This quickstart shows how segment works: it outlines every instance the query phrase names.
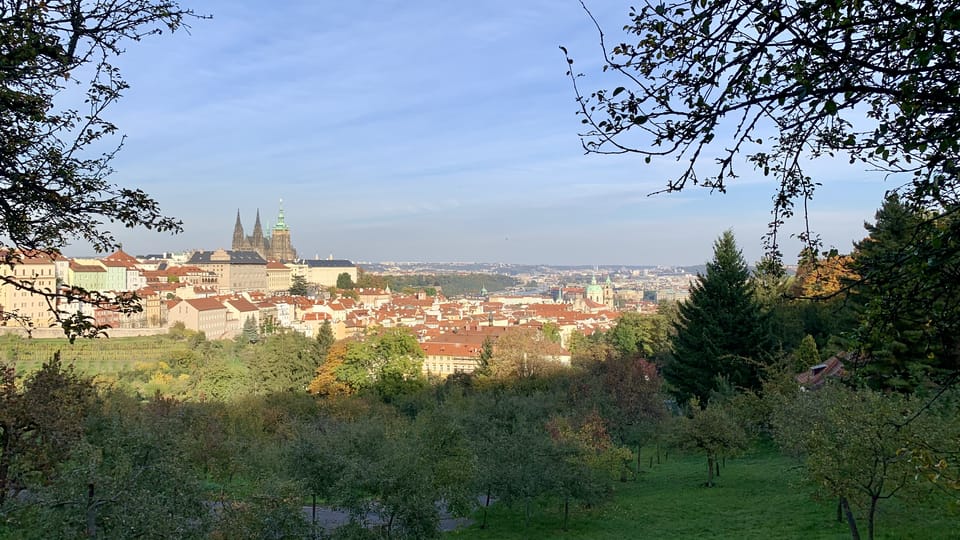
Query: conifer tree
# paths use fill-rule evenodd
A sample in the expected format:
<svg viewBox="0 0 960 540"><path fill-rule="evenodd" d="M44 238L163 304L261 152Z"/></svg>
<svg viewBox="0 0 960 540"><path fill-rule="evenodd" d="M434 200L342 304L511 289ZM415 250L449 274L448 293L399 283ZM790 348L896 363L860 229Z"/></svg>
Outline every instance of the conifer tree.
<svg viewBox="0 0 960 540"><path fill-rule="evenodd" d="M329 319L326 319L320 327L316 338L318 345L318 351L321 361L325 359L330 347L335 343L336 339L332 330L332 326Z"/></svg>
<svg viewBox="0 0 960 540"><path fill-rule="evenodd" d="M860 279L852 284L854 304L858 309L861 323L856 337L865 362L856 370L872 387L895 389L909 392L930 379L936 382L954 380L960 372L960 308L956 302L960 272L960 241L947 231L956 226L955 216L935 217L891 194L875 215L875 224L864 224L869 236L857 244L852 263Z"/></svg>
<svg viewBox="0 0 960 540"><path fill-rule="evenodd" d="M725 379L736 388L755 388L759 387L760 363L770 352L771 344L765 318L755 298L747 265L736 245L733 233L728 230L714 243L714 259L707 264L706 275L699 275L691 290L689 299L679 305L679 319L676 325L677 333L673 340L674 358L664 368L663 374L679 401L684 403L694 396L705 406L711 391L716 389L718 379Z"/></svg>

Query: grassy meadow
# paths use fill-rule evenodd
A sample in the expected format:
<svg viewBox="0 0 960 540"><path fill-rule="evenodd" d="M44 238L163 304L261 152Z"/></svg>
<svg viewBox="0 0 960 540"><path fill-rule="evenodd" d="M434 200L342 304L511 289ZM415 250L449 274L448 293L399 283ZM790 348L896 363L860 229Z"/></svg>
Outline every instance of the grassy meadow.
<svg viewBox="0 0 960 540"><path fill-rule="evenodd" d="M450 533L450 537L461 539L524 539L537 538L619 540L627 538L674 539L708 539L764 540L771 539L838 540L851 538L847 525L836 521L835 502L814 500L812 485L803 481L795 462L770 449L759 449L737 459L728 459L715 488L705 488L705 459L699 456L673 456L643 473L639 480L615 484L616 493L611 500L591 509L571 507L568 531L563 530L563 512L559 501L537 506L527 526L522 507L510 508L494 505L489 509L488 528L480 529L482 511L474 515L475 523L470 528ZM877 520L877 539L960 539L960 516L944 497L931 497L924 505L907 505L896 499L880 502ZM860 525L861 538L868 538L864 520Z"/></svg>

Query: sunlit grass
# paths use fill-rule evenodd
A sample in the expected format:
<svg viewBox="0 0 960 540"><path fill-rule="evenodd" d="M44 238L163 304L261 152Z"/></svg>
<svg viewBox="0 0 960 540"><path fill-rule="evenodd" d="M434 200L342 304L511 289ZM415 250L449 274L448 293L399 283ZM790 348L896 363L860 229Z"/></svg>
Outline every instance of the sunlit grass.
<svg viewBox="0 0 960 540"><path fill-rule="evenodd" d="M521 539L536 538L603 539L644 538L667 539L725 538L734 539L850 539L847 523L837 523L834 502L814 500L811 486L804 482L795 462L764 448L737 459L728 459L715 488L702 487L706 479L705 460L698 456L671 456L670 460L647 470L638 480L615 484L616 493L611 500L592 509L571 509L569 530L563 531L563 512L557 501L538 505L529 525L525 527L523 508L492 507L490 511L487 530L479 529L479 513L472 528L450 534L458 538ZM944 539L960 537L959 517L942 498L932 497L923 504L906 505L898 500L882 501L877 520L877 538L896 539ZM866 525L861 523L861 537L866 538Z"/></svg>

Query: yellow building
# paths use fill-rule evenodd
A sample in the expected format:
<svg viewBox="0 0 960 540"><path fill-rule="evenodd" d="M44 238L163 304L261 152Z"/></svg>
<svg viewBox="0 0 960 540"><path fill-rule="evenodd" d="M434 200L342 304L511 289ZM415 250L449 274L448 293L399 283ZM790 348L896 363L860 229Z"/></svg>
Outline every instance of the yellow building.
<svg viewBox="0 0 960 540"><path fill-rule="evenodd" d="M350 277L352 282L356 283L358 276L358 270L356 265L349 260L337 259L315 259L303 261L303 274L308 282L318 285L327 287L335 285L340 274L347 273Z"/></svg>
<svg viewBox="0 0 960 540"><path fill-rule="evenodd" d="M54 293L57 287L55 260L45 253L37 252L33 254L14 254L15 263L12 268L6 264L0 264L0 313L3 317L2 325L19 326L32 323L34 327L47 327L54 319L47 297L18 286L13 283L19 283L35 290Z"/></svg>

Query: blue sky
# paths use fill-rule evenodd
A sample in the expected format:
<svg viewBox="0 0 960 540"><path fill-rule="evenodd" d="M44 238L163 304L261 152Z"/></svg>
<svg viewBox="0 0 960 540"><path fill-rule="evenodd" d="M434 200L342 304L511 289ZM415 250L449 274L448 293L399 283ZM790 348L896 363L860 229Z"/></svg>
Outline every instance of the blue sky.
<svg viewBox="0 0 960 540"><path fill-rule="evenodd" d="M223 1L197 3L213 19L193 22L189 33L166 34L131 45L118 63L132 88L107 114L128 138L115 163L115 183L143 188L157 199L166 213L183 219L185 231L176 237L142 230L116 230L126 250L135 253L229 247L237 209L249 234L258 207L265 226L274 222L281 197L294 245L304 257L332 256L362 261L487 261L565 264L699 264L710 258L712 241L724 230L732 227L748 261L759 259L774 186L741 166L742 178L723 196L700 190L650 197L678 169L675 160L644 165L637 157L584 155L577 134L580 124L560 45L569 48L586 89L602 86L596 30L576 0L455 2L370 0L363 2L288 1L271 3ZM824 185L811 210L813 223L827 244L843 251L863 235L862 222L871 218L887 185L878 175L835 163L814 163L809 170ZM615 30L625 24L629 4L606 1L591 6L604 27ZM789 263L800 247L790 240L783 246ZM800 223L790 223L787 232L799 232Z"/></svg>

